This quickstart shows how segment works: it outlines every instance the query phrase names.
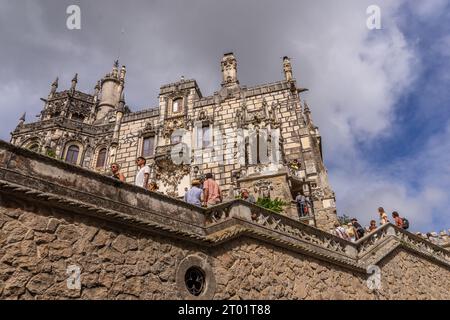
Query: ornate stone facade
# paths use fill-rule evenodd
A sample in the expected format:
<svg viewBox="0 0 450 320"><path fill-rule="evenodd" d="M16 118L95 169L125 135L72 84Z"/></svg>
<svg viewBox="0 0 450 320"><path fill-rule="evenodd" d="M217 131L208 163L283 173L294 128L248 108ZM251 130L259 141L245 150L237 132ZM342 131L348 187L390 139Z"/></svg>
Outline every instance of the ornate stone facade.
<svg viewBox="0 0 450 320"><path fill-rule="evenodd" d="M181 80L161 87L158 107L132 113L125 103L124 93L126 69L116 61L111 72L98 82L92 95L76 91L78 75L73 78L70 90L58 91L58 78L52 85L38 122L25 124L24 116L12 134L11 143L99 172L107 173L110 163L118 162L128 182L133 183L136 172L135 159L144 155L152 169L151 179L158 183L159 191L174 197L182 197L193 179L212 172L224 191L227 198L232 199L243 186L256 196L279 197L287 203L285 214L328 231L336 219L335 196L327 180L327 172L323 163L321 138L317 127L313 123L309 107L300 96L305 89L299 88L293 75L289 57L283 57L284 80L254 87L242 86L238 79L236 59L232 53L226 53L221 62L223 80L221 89L210 96L203 97L195 80ZM307 217L299 217L293 200L299 191L310 197L313 205Z"/></svg>
<svg viewBox="0 0 450 320"><path fill-rule="evenodd" d="M0 141L0 299L358 299L450 299L450 251L388 223L355 243L346 241L324 231L241 200L233 200L208 209L193 206L171 197L139 188L82 168L65 163ZM374 265L379 269L380 283L375 287L371 286L369 271ZM194 271L200 275L197 280L188 276ZM72 279L74 269L79 275Z"/></svg>

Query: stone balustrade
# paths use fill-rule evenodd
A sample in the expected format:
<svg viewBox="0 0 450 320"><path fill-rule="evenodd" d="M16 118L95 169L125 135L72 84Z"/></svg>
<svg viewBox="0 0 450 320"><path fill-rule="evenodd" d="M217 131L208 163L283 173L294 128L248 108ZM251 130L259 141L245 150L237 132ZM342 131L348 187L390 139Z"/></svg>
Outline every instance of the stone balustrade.
<svg viewBox="0 0 450 320"><path fill-rule="evenodd" d="M48 206L53 206L83 215L89 215L127 225L134 228L140 228L197 243L207 247L241 236L249 236L297 251L303 252L323 260L361 271L369 265L378 262L399 246L403 246L440 263L450 266L450 252L438 245L390 224L386 224L354 243L342 239L334 235L293 219L242 200L235 200L207 208L196 207L174 198L133 186L82 168L76 167L65 163L0 141L0 193L26 201L30 201Z"/></svg>

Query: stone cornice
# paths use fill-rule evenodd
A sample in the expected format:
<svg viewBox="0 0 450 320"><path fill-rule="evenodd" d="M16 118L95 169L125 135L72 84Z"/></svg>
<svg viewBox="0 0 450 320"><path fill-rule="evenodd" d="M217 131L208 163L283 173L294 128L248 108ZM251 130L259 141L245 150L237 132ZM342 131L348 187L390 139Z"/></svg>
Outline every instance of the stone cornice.
<svg viewBox="0 0 450 320"><path fill-rule="evenodd" d="M190 205L177 199L120 182L85 169L67 164L0 141L0 194L10 199L20 199L26 202L101 219L115 223L124 224L129 227L194 243L206 247L217 246L240 237L249 237L342 266L358 272L365 272L367 266L381 262L398 247L402 247L450 269L450 252L445 249L390 224L386 224L367 236L354 243L346 241L326 232L241 200L235 200L207 209Z"/></svg>

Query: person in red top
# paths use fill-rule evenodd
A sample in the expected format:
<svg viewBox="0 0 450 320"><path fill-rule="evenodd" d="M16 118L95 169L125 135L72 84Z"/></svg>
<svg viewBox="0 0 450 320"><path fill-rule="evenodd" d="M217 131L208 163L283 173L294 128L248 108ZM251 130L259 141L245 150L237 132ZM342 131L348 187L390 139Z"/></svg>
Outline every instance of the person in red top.
<svg viewBox="0 0 450 320"><path fill-rule="evenodd" d="M220 188L218 184L213 178L212 174L211 173L207 173L206 175L206 179L203 184L204 198L203 196L205 206L209 207L217 204L221 202L222 202L222 194Z"/></svg>
<svg viewBox="0 0 450 320"><path fill-rule="evenodd" d="M394 211L393 213L392 211L392 216L394 219L396 226L400 228L403 228L403 219L399 216L398 212Z"/></svg>

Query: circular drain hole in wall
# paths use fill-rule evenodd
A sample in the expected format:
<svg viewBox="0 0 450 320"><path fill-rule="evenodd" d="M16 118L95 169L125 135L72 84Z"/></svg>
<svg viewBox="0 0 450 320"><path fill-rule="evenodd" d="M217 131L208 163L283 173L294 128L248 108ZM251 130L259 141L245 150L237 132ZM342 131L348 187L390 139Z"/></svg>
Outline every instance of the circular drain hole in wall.
<svg viewBox="0 0 450 320"><path fill-rule="evenodd" d="M205 274L204 272L201 268L194 266L188 269L185 274L185 284L187 289L191 294L195 296L199 296L204 291L205 285Z"/></svg>

